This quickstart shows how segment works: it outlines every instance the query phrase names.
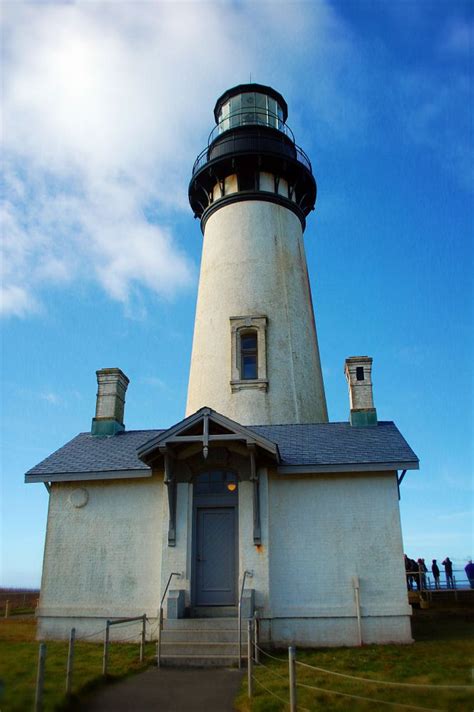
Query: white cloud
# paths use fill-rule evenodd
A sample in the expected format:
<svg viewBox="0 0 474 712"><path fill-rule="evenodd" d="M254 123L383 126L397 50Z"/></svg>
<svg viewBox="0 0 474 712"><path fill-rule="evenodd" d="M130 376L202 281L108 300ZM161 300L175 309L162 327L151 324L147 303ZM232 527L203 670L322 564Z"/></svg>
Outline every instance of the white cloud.
<svg viewBox="0 0 474 712"><path fill-rule="evenodd" d="M327 2L297 4L251 3L107 3L27 4L4 2L4 145L7 159L3 272L3 314L22 316L40 308L42 290L82 282L98 283L109 296L127 307L144 289L168 299L194 282L196 270L168 228L175 211L187 210L186 189L192 163L212 123L211 106L220 92L234 83L244 82L252 71L252 80L276 85L290 100L301 92L306 81L310 100L318 109L320 122L332 131L344 131L347 121L343 102L351 102L346 80L338 86L351 64L350 44L338 18ZM146 217L149 207L160 220L151 223ZM294 82L304 65L306 80Z"/></svg>
<svg viewBox="0 0 474 712"><path fill-rule="evenodd" d="M61 403L61 399L58 395L53 392L48 391L50 392L45 392L40 394L40 398L45 401L53 405L58 405Z"/></svg>

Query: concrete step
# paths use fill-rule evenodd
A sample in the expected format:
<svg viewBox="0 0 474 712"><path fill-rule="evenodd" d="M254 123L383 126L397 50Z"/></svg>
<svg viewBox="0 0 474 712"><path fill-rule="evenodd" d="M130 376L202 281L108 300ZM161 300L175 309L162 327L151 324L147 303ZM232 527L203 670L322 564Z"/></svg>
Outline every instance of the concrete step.
<svg viewBox="0 0 474 712"><path fill-rule="evenodd" d="M173 629L162 631L162 641L171 642L200 642L200 641L229 643L234 641L237 645L238 634L237 629L230 630L208 629L204 630L196 629ZM247 630L241 630L241 641L246 644L247 638Z"/></svg>
<svg viewBox="0 0 474 712"><path fill-rule="evenodd" d="M192 618L237 618L238 614L238 610L237 606L212 606L208 607L202 606L192 608Z"/></svg>
<svg viewBox="0 0 474 712"><path fill-rule="evenodd" d="M164 619L161 637L161 658L163 665L202 666L219 666L238 665L238 619L234 617L218 617L211 618ZM241 634L241 652L242 658L246 655L247 647L247 621L243 619Z"/></svg>
<svg viewBox="0 0 474 712"><path fill-rule="evenodd" d="M161 652L162 656L178 654L212 656L233 656L237 657L238 653L238 646L236 642L232 643L225 643L204 641L191 643L187 642L166 642L162 641L161 646ZM242 654L246 650L246 646L242 645L241 648Z"/></svg>
<svg viewBox="0 0 474 712"><path fill-rule="evenodd" d="M238 619L233 617L229 618L191 618L171 619L165 618L163 622L163 630L233 630L237 633L238 625ZM247 628L247 622L246 619L242 621L242 629Z"/></svg>
<svg viewBox="0 0 474 712"><path fill-rule="evenodd" d="M205 655L199 654L191 655L184 653L183 654L163 655L161 658L161 665L165 667L166 666L200 667L215 666L226 667L231 666L233 667L238 665L238 660L237 655ZM246 657L242 655L242 662L245 667L246 664Z"/></svg>

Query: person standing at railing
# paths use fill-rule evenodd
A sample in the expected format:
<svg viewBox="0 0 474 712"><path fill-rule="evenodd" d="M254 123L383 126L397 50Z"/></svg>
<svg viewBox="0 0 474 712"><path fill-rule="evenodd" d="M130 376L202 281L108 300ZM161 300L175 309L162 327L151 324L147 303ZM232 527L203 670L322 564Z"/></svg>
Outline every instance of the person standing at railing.
<svg viewBox="0 0 474 712"><path fill-rule="evenodd" d="M452 572L452 563L448 556L442 563L443 567L444 565L446 578L447 588L450 589L454 588Z"/></svg>
<svg viewBox="0 0 474 712"><path fill-rule="evenodd" d="M427 568L425 564L425 560L422 558L417 559L419 574L419 578L421 587L420 591L426 589L426 578Z"/></svg>
<svg viewBox="0 0 474 712"><path fill-rule="evenodd" d="M469 581L470 587L472 589L474 589L474 565L472 561L470 559L465 567L465 572L467 577Z"/></svg>
<svg viewBox="0 0 474 712"><path fill-rule="evenodd" d="M440 589L440 572L439 568L437 564L437 560L433 558L431 568L434 579L435 589Z"/></svg>

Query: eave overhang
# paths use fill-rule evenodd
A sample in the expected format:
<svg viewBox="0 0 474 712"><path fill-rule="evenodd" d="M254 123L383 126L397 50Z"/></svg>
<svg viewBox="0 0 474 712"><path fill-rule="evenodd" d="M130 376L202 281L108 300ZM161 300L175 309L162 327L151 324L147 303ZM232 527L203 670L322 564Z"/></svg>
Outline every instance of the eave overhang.
<svg viewBox="0 0 474 712"><path fill-rule="evenodd" d="M25 474L25 483L35 483L42 482L46 483L55 482L92 481L147 478L152 476L152 470L148 467L142 469L114 470L104 471L64 472L40 474Z"/></svg>
<svg viewBox="0 0 474 712"><path fill-rule="evenodd" d="M384 472L382 471L393 472L399 470L415 470L419 469L419 461L413 461L409 462L380 462L362 463L324 464L290 465L281 465L277 467L278 474L284 475L338 473L367 472Z"/></svg>
<svg viewBox="0 0 474 712"><path fill-rule="evenodd" d="M207 407L203 407L195 413L159 435L153 438L138 449L137 454L138 458L148 465L153 466L168 451L172 451L192 443L202 443L204 457L206 457L209 447L216 444L224 445L233 442L239 442L249 447L254 447L277 465L280 461L279 447L275 443L232 420Z"/></svg>

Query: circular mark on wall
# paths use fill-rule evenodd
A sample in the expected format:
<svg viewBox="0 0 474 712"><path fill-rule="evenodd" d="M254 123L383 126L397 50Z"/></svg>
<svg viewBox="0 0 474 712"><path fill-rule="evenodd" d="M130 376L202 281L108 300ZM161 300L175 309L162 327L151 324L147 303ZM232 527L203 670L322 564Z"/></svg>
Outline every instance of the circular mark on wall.
<svg viewBox="0 0 474 712"><path fill-rule="evenodd" d="M89 497L88 491L83 488L75 488L69 496L69 501L71 505L77 508L83 507L87 504Z"/></svg>

